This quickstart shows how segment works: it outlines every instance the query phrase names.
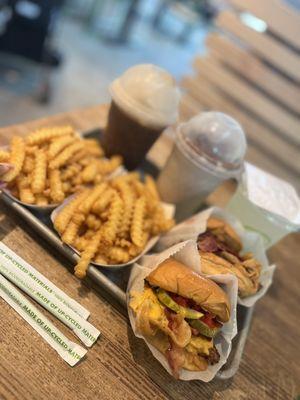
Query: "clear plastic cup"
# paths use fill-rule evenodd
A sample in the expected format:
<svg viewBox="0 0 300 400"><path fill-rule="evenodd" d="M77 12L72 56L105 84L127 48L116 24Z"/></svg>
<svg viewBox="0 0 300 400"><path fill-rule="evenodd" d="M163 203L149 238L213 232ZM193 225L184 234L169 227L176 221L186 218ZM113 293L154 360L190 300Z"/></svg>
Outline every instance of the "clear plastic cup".
<svg viewBox="0 0 300 400"><path fill-rule="evenodd" d="M248 163L245 163L245 173L238 189L226 207L226 209L237 217L247 230L256 232L260 234L264 242L265 248L270 248L287 235L291 233L300 231L300 199L295 189L289 183L270 174Z"/></svg>
<svg viewBox="0 0 300 400"><path fill-rule="evenodd" d="M175 143L173 150L165 166L159 176L157 184L161 196L164 201L176 204L177 210L177 218L181 219L190 215L197 210L205 198L218 186L224 181L233 178L239 180L243 170L243 162L247 144L242 127L234 119L227 115L219 112L207 112L199 115L186 122L179 125L174 129Z"/></svg>

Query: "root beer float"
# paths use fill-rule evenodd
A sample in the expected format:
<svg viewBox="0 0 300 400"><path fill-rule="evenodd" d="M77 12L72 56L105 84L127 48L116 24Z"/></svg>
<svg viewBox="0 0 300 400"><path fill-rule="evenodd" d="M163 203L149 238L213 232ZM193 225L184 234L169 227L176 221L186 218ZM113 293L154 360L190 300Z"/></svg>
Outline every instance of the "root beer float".
<svg viewBox="0 0 300 400"><path fill-rule="evenodd" d="M180 93L172 76L160 67L150 64L141 64L128 69L123 75L115 80L110 87L110 91L112 98L108 119L108 123L104 133L103 144L107 155L120 154L123 156L125 166L129 169L134 169L142 162L146 154L151 147L166 127L176 122L178 113L178 105L180 97Z"/></svg>

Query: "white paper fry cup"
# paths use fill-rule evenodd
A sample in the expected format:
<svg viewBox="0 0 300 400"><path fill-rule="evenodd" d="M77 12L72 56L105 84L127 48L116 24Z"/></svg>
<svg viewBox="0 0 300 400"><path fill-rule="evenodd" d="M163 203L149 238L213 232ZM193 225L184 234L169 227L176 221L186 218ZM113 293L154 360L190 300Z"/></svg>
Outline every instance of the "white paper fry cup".
<svg viewBox="0 0 300 400"><path fill-rule="evenodd" d="M238 297L238 304L248 307L253 306L257 300L264 296L271 284L273 279L273 274L276 267L275 265L269 265L262 239L258 233L245 230L239 220L231 214L217 207L212 207L199 213L177 225L171 230L161 237L157 245L157 250L161 251L179 242L187 240L192 240L196 243L199 234L204 233L206 230L208 219L212 216L218 217L224 220L232 226L242 240L243 248L244 253L249 252L253 253L254 257L261 263L262 267L261 273L259 281L260 287L257 293L245 298ZM198 262L201 270L201 257L198 253Z"/></svg>
<svg viewBox="0 0 300 400"><path fill-rule="evenodd" d="M134 334L138 337L144 340L155 358L159 361L166 370L171 374L171 370L168 364L166 357L147 341L136 329L136 319L134 314L129 305L130 295L130 291L143 292L144 288L144 280L150 273L154 269L162 262L171 256L189 267L196 272L200 274L199 259L199 255L195 241L191 241L182 242L158 254L143 257L140 264L135 264L132 269L127 289L127 302L130 321ZM236 276L230 275L216 275L207 277L219 284L226 293L229 299L231 308L231 316L229 321L223 325L221 332L214 338L214 343L220 354L220 360L217 364L208 366L207 371L189 371L182 369L179 376L180 380L200 380L206 382L211 381L219 370L226 362L231 350L231 343L237 332L236 312L238 284Z"/></svg>
<svg viewBox="0 0 300 400"><path fill-rule="evenodd" d="M84 357L87 352L88 351L75 343L71 341L58 330L40 311L7 280L0 274L0 296L26 321L40 334L49 345L57 351L57 352L69 365L74 366Z"/></svg>
<svg viewBox="0 0 300 400"><path fill-rule="evenodd" d="M121 268L126 267L133 264L154 247L158 241L160 236L155 236L150 239L141 253L137 256L126 263L114 264L104 264L93 262L90 264L100 267L104 267L108 269L117 269ZM74 197L74 194L66 199L63 203L52 212L51 216L51 220L53 224L57 216L61 211ZM172 218L175 213L175 206L171 204L166 203L162 203L163 210L167 218ZM67 244L64 244L71 248L77 255L81 254L74 247Z"/></svg>

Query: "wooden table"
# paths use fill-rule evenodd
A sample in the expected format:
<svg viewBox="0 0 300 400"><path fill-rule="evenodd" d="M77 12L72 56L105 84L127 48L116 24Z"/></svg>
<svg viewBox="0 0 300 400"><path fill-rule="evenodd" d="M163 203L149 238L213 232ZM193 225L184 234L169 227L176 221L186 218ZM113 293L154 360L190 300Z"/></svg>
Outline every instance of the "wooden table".
<svg viewBox="0 0 300 400"><path fill-rule="evenodd" d="M28 227L0 203L0 239L33 265L67 293L91 311L90 322L101 330L102 334L97 343L88 351L86 359L74 368L69 367L19 315L0 299L0 400L9 400L78 399L83 400L166 399L263 400L267 399L278 400L295 399L300 392L299 309L300 256L299 243L299 235L290 235L270 251L270 260L278 265L273 285L266 296L255 307L253 323L239 370L233 379L226 381L216 381L206 384L199 382L179 382L170 377L160 365L155 361L142 341L135 338L123 310L111 299L101 293L89 281L81 282L74 277L66 267L71 267L66 260L59 256ZM66 122L71 123L80 130L92 129L104 124L106 116L106 107L98 106L92 108L52 117L22 125L0 129L0 143L7 142L13 134L25 134L28 130L41 125ZM55 319L55 324L71 339L70 332Z"/></svg>

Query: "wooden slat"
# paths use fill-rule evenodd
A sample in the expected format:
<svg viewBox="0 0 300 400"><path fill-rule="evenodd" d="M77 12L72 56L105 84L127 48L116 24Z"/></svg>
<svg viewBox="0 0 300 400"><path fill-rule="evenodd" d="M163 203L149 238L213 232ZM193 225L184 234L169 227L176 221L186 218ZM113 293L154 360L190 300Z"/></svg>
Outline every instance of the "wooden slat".
<svg viewBox="0 0 300 400"><path fill-rule="evenodd" d="M254 83L295 112L300 113L300 86L294 84L267 66L252 54L240 47L232 40L215 32L209 35L208 35L206 43L212 54L223 62Z"/></svg>
<svg viewBox="0 0 300 400"><path fill-rule="evenodd" d="M288 4L283 1L273 0L228 0L232 5L244 11L250 12L267 23L269 29L290 43L297 48L300 49L300 14L294 9L288 6Z"/></svg>
<svg viewBox="0 0 300 400"><path fill-rule="evenodd" d="M258 147L252 141L248 141L247 147L246 160L271 173L277 176L290 182L296 189L300 194L300 186L299 181L289 170L274 162L274 158L268 156ZM212 103L208 97L199 100L194 97L192 93L186 95L186 102L197 103L199 108L208 110L217 109L221 111L229 113L228 109L225 110L222 106L217 106ZM197 114L197 112L191 113L187 119L192 117ZM248 135L248 129L247 132Z"/></svg>
<svg viewBox="0 0 300 400"><path fill-rule="evenodd" d="M189 96L188 95L184 95L181 100L180 105L180 120L184 121L189 119L190 118L194 115L200 113L204 109L199 103Z"/></svg>
<svg viewBox="0 0 300 400"><path fill-rule="evenodd" d="M205 76L208 80L217 86L246 107L265 121L271 126L279 132L287 139L298 145L300 144L299 119L295 117L287 111L280 107L250 85L220 64L217 60L210 58L197 58L194 63L194 66L201 76Z"/></svg>
<svg viewBox="0 0 300 400"><path fill-rule="evenodd" d="M271 163L278 164L279 160L278 170L283 168L287 169L286 177L291 173L294 175L295 181L300 172L300 163L297 161L299 152L280 138L275 136L272 131L264 127L245 113L237 108L231 101L226 98L215 88L207 82L204 78L198 77L197 80L190 78L185 78L182 83L185 89L187 89L192 96L199 101L200 104L205 104L207 108L222 111L231 115L241 123L245 130L248 138L250 142L260 147L265 154L265 158L269 158Z"/></svg>
<svg viewBox="0 0 300 400"><path fill-rule="evenodd" d="M251 46L254 51L258 53L261 57L270 62L276 67L280 69L294 79L300 82L300 58L297 54L266 34L257 32L243 24L237 15L230 11L225 11L220 13L216 20L216 23L219 28L226 30L235 35L246 43Z"/></svg>

